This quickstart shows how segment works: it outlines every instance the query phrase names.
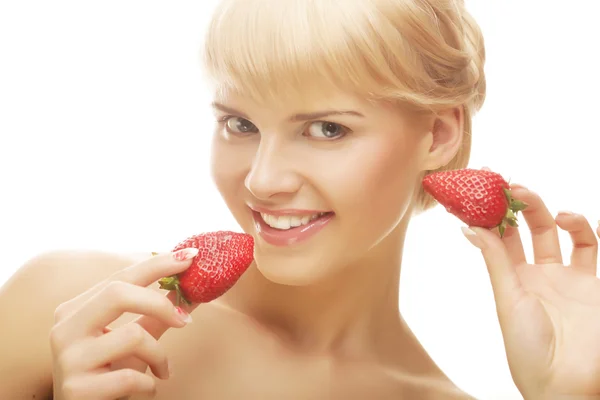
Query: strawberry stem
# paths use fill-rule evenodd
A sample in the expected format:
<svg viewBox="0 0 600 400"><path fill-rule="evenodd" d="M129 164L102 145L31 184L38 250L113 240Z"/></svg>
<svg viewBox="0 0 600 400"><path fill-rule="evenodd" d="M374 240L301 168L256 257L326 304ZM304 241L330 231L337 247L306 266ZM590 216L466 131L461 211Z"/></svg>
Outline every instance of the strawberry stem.
<svg viewBox="0 0 600 400"><path fill-rule="evenodd" d="M510 190L506 188L503 189L508 202L508 207L505 215L502 221L498 227L501 239L505 233L506 225L513 227L518 227L517 219L517 215L519 211L525 210L529 205L519 200L515 200L512 196Z"/></svg>
<svg viewBox="0 0 600 400"><path fill-rule="evenodd" d="M189 305L192 303L186 299L181 289L179 280L177 276L171 276L169 277L161 278L158 282L161 289L172 291L176 291L175 306L178 306L182 303Z"/></svg>

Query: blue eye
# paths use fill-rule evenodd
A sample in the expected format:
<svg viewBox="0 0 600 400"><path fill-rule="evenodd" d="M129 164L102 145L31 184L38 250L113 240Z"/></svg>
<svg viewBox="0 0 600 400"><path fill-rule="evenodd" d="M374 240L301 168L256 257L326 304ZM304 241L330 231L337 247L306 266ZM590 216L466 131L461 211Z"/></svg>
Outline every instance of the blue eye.
<svg viewBox="0 0 600 400"><path fill-rule="evenodd" d="M258 128L252 123L246 119L238 117L227 117L224 121L227 132L236 135L245 135L258 132Z"/></svg>
<svg viewBox="0 0 600 400"><path fill-rule="evenodd" d="M342 137L348 133L348 128L336 123L330 122L318 121L310 124L307 130L306 135L320 139L336 139Z"/></svg>

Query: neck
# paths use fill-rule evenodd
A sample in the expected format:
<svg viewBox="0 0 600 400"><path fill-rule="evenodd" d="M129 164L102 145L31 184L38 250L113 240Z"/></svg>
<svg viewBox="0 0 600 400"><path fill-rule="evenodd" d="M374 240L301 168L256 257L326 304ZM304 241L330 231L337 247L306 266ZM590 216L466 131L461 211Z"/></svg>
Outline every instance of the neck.
<svg viewBox="0 0 600 400"><path fill-rule="evenodd" d="M248 315L273 331L287 342L290 347L318 353L342 353L350 356L354 353L382 353L376 348L387 348L386 344L410 335L399 314L399 284L402 250L408 221L402 223L376 247L370 250L368 256L352 265L348 266L339 274L313 285L300 287L280 285L269 281L252 265L240 281L221 301L231 307Z"/></svg>

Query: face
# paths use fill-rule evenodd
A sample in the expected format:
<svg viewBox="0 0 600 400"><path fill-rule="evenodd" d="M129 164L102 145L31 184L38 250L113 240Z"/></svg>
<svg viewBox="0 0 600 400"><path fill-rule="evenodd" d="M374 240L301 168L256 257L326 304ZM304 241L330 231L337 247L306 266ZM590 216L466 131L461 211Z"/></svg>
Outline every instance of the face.
<svg viewBox="0 0 600 400"><path fill-rule="evenodd" d="M219 191L242 229L255 237L255 259L258 268L265 277L275 282L288 285L308 285L332 276L364 260L387 236L393 233L409 209L422 167L423 158L431 144L427 142L426 128L418 120L390 105L376 105L347 94L331 91L325 96L315 96L310 100L279 99L268 104L259 104L248 98L232 93L216 97L214 106L217 123L212 152L212 174Z"/></svg>

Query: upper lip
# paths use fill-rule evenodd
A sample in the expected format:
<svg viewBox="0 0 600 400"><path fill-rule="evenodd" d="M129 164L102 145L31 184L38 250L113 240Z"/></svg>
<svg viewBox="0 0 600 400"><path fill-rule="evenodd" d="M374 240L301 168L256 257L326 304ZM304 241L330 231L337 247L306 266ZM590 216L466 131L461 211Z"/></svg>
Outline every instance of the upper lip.
<svg viewBox="0 0 600 400"><path fill-rule="evenodd" d="M297 216L312 215L322 213L330 212L331 211L318 210L296 209L273 209L252 205L248 204L249 208L256 212L261 213L277 216Z"/></svg>

